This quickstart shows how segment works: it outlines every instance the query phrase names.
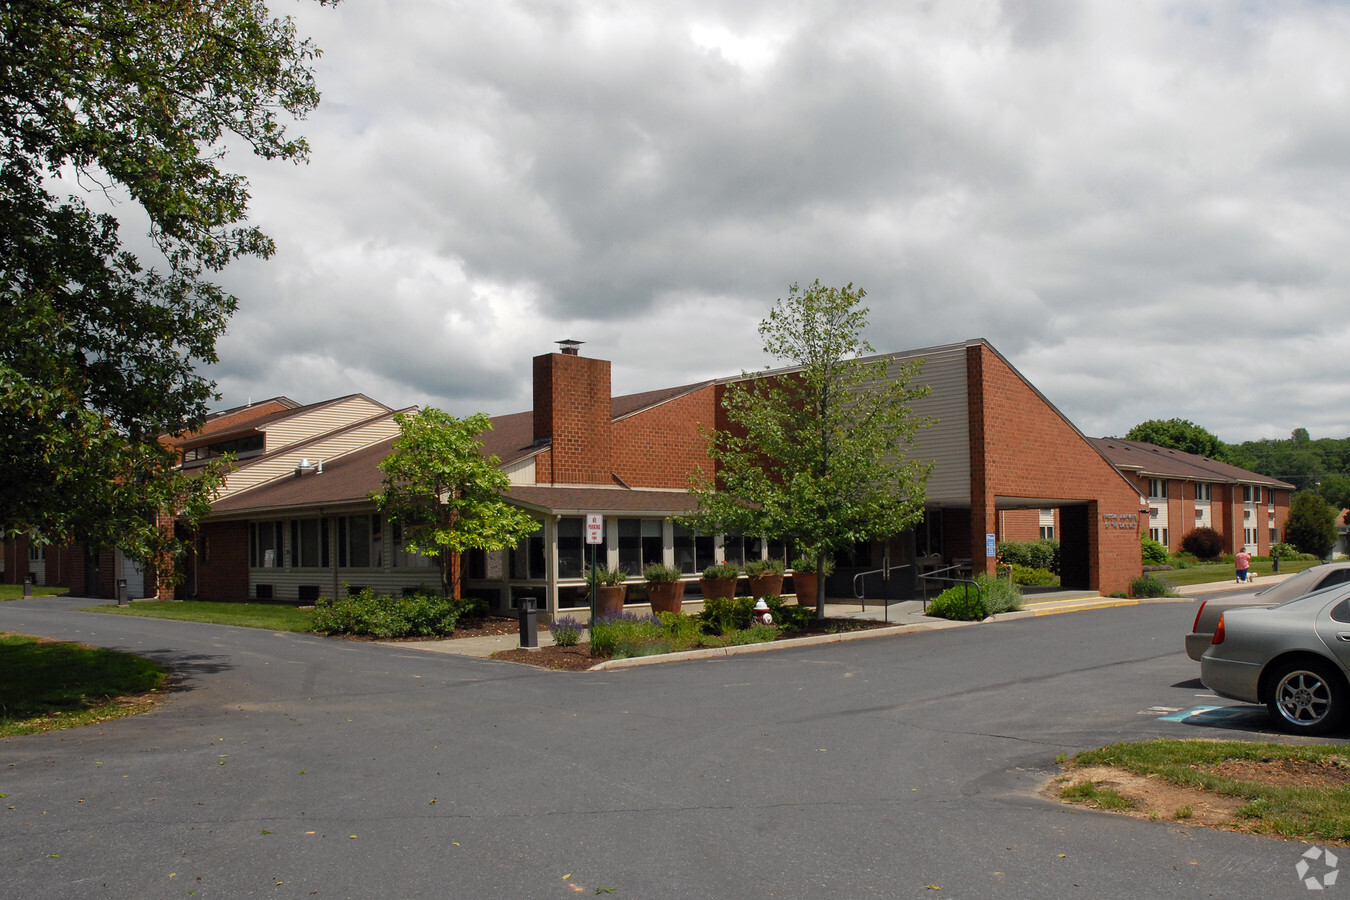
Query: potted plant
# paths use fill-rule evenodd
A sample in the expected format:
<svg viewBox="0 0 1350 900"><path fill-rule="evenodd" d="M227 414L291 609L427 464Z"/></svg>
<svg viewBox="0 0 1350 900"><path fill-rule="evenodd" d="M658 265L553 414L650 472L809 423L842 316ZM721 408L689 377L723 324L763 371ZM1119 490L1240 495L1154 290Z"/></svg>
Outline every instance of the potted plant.
<svg viewBox="0 0 1350 900"><path fill-rule="evenodd" d="M720 562L709 566L703 571L700 583L704 599L717 598L732 598L735 594L736 582L742 572L740 566L734 563L726 562Z"/></svg>
<svg viewBox="0 0 1350 900"><path fill-rule="evenodd" d="M683 595L685 586L678 568L654 562L643 569L643 576L647 583L652 611L680 613Z"/></svg>
<svg viewBox="0 0 1350 900"><path fill-rule="evenodd" d="M798 605L815 605L818 587L816 565L817 558L813 555L805 555L793 560L793 583ZM834 567L833 560L827 557L823 561L823 574L826 578L833 573Z"/></svg>
<svg viewBox="0 0 1350 900"><path fill-rule="evenodd" d="M754 560L746 563L745 572L749 580L751 595L755 597L777 596L781 594L784 576L785 566L782 560L770 558Z"/></svg>
<svg viewBox="0 0 1350 900"><path fill-rule="evenodd" d="M622 567L598 566L587 571L587 580L596 586L596 616L614 615L622 613L626 594L626 583L627 574Z"/></svg>

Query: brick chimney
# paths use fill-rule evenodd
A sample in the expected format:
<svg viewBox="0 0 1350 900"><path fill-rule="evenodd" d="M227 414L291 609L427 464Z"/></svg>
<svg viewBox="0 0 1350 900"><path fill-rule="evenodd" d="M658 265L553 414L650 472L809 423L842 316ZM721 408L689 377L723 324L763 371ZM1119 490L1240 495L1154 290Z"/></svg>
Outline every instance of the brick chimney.
<svg viewBox="0 0 1350 900"><path fill-rule="evenodd" d="M610 361L580 357L578 351L579 341L560 341L562 352L542 355L533 359L534 406L533 411L533 436L536 442L547 439L551 441L548 466L539 466L535 474L539 481L557 484L611 484L612 415Z"/></svg>

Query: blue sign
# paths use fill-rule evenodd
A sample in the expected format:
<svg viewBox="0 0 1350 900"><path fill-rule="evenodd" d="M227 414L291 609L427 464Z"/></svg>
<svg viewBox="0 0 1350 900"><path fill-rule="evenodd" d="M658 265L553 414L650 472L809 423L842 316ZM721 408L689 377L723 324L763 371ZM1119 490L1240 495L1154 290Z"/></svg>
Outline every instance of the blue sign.
<svg viewBox="0 0 1350 900"><path fill-rule="evenodd" d="M992 558L996 556L996 535L991 533L986 535L986 556Z"/></svg>

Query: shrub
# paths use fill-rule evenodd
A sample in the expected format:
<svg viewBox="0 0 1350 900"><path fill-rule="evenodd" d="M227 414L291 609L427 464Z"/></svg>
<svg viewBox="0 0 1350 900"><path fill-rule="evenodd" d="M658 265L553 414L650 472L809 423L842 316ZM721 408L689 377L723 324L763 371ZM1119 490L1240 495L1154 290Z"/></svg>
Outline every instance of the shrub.
<svg viewBox="0 0 1350 900"><path fill-rule="evenodd" d="M1170 556L1169 551L1162 543L1151 538L1146 537L1141 540L1141 553L1143 565L1167 566Z"/></svg>
<svg viewBox="0 0 1350 900"><path fill-rule="evenodd" d="M1199 527L1184 535L1181 542L1182 551L1193 554L1198 560L1217 560L1224 551L1224 537L1210 527Z"/></svg>
<svg viewBox="0 0 1350 900"><path fill-rule="evenodd" d="M776 609L771 608L775 623L785 632L793 632L804 631L815 618L815 606L781 605Z"/></svg>
<svg viewBox="0 0 1350 900"><path fill-rule="evenodd" d="M1046 586L1059 585L1059 577L1049 570L1042 568L1033 569L1022 565L1014 564L1012 572L1012 582L1019 585Z"/></svg>
<svg viewBox="0 0 1350 900"><path fill-rule="evenodd" d="M626 658L668 652L669 644L663 641L664 633L660 619L652 615L639 616L631 613L620 613L612 615L599 617L591 622L590 652L592 657Z"/></svg>
<svg viewBox="0 0 1350 900"><path fill-rule="evenodd" d="M1165 582L1153 575L1142 575L1130 581L1130 595L1136 598L1169 597L1177 596Z"/></svg>
<svg viewBox="0 0 1350 900"><path fill-rule="evenodd" d="M1270 552L1272 559L1277 558L1283 560L1294 560L1298 559L1300 555L1297 549L1290 544L1286 543L1277 543L1271 545Z"/></svg>
<svg viewBox="0 0 1350 900"><path fill-rule="evenodd" d="M741 573L741 567L735 563L725 562L721 562L708 566L703 570L702 577L708 579L722 579L738 577Z"/></svg>
<svg viewBox="0 0 1350 900"><path fill-rule="evenodd" d="M928 615L963 621L979 620L995 614L1020 609L1022 602L1021 592L1016 585L1007 580L993 577L982 572L976 574L974 580L979 588L978 593L973 586L966 584L956 584L945 590L928 604Z"/></svg>
<svg viewBox="0 0 1350 900"><path fill-rule="evenodd" d="M785 571L785 566L782 560L770 558L771 559L758 559L747 562L745 566L745 575L753 577L764 575L782 575Z"/></svg>
<svg viewBox="0 0 1350 900"><path fill-rule="evenodd" d="M377 594L369 586L336 601L322 596L315 603L314 630L326 634L360 634L383 638L394 638L414 636L442 636L452 633L459 619L476 604L472 599L455 599L437 594L419 593L404 597Z"/></svg>
<svg viewBox="0 0 1350 900"><path fill-rule="evenodd" d="M749 628L752 622L755 599L743 596L731 598L709 598L704 601L704 608L700 614L701 619L709 631L714 634L728 634Z"/></svg>
<svg viewBox="0 0 1350 900"><path fill-rule="evenodd" d="M999 542L996 546L996 552L999 559L1005 564L1024 567L1030 569L1045 569L1057 575L1060 573L1060 546L1057 540L1044 539L1044 540L1020 542L1014 541Z"/></svg>
<svg viewBox="0 0 1350 900"><path fill-rule="evenodd" d="M583 628L582 623L573 617L568 616L555 619L550 626L550 630L556 645L562 647L569 647L578 645Z"/></svg>
<svg viewBox="0 0 1350 900"><path fill-rule="evenodd" d="M1315 492L1305 490L1293 495L1285 527L1285 539L1301 552L1311 554L1318 558L1326 558L1334 547L1337 537L1336 522L1338 513Z"/></svg>

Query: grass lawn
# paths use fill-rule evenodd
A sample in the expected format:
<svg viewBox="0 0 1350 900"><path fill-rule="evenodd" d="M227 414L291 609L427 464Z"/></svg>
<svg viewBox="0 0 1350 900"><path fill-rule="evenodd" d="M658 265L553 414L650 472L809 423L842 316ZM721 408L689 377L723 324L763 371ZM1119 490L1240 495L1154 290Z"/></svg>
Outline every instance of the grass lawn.
<svg viewBox="0 0 1350 900"><path fill-rule="evenodd" d="M1233 581L1235 577L1233 563L1217 563L1163 571L1153 573L1169 585L1175 587L1222 581ZM1319 564L1319 561L1297 561L1281 560L1280 574L1292 574ZM1273 573L1272 563L1268 560L1252 560L1252 570L1260 576L1267 576ZM1255 583L1260 587L1260 579Z"/></svg>
<svg viewBox="0 0 1350 900"><path fill-rule="evenodd" d="M1064 777L1063 799L1090 801L1103 808L1134 809L1129 787L1105 789L1074 777L1075 768L1105 766L1139 775L1157 784L1158 778L1175 787L1230 801L1226 820L1204 823L1313 843L1350 843L1350 748L1342 745L1290 745L1240 741L1160 740L1137 743L1121 743L1076 755ZM1171 817L1185 820L1193 814L1190 806L1181 806Z"/></svg>
<svg viewBox="0 0 1350 900"><path fill-rule="evenodd" d="M23 598L23 584L0 584L0 602L19 599ZM43 597L62 596L68 594L68 589L63 587L51 587L34 585L32 589L32 597Z"/></svg>
<svg viewBox="0 0 1350 900"><path fill-rule="evenodd" d="M86 725L141 712L153 705L152 699L145 696L162 687L167 674L150 660L118 652L0 631L0 737L36 733Z"/></svg>
<svg viewBox="0 0 1350 900"><path fill-rule="evenodd" d="M85 608L81 611L170 619L268 629L276 631L308 632L313 630L314 609L300 609L292 606L254 603L229 603L198 601L136 601L122 607L111 604Z"/></svg>

